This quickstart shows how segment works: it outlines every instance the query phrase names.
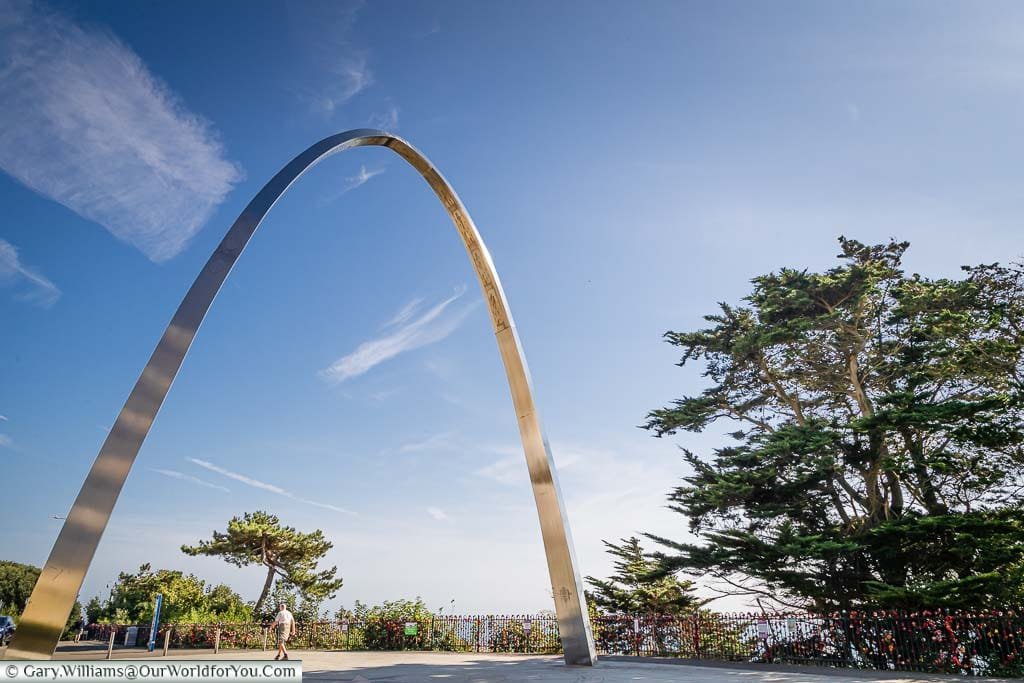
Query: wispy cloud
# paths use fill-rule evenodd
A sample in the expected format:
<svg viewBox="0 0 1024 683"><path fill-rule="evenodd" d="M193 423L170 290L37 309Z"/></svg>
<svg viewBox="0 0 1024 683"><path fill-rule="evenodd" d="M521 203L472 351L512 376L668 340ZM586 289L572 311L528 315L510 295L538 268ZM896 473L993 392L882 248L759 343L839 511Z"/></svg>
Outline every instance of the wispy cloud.
<svg viewBox="0 0 1024 683"><path fill-rule="evenodd" d="M1 421L5 422L8 421L8 417L4 415L0 415L0 421Z"/></svg>
<svg viewBox="0 0 1024 683"><path fill-rule="evenodd" d="M449 448L454 446L456 434L453 432L445 432L436 434L419 441L407 443L399 447L399 453L410 453L436 450L442 448Z"/></svg>
<svg viewBox="0 0 1024 683"><path fill-rule="evenodd" d="M302 97L310 102L312 111L327 116L332 116L344 105L374 83L374 75L370 65L370 52L355 43L354 27L365 3L361 1L309 0L301 3L285 3L290 32L299 50L305 55L307 67L306 73L312 74L310 80L299 87Z"/></svg>
<svg viewBox="0 0 1024 683"><path fill-rule="evenodd" d="M27 289L17 295L17 298L46 307L52 306L59 298L61 294L60 290L46 277L21 263L17 249L6 240L0 239L0 285L27 285Z"/></svg>
<svg viewBox="0 0 1024 683"><path fill-rule="evenodd" d="M408 321L418 309L423 300L422 298L416 297L403 306L383 327L386 328L402 324Z"/></svg>
<svg viewBox="0 0 1024 683"><path fill-rule="evenodd" d="M228 488L207 481L197 477L173 470L159 469L153 469L153 471L165 476L176 479L189 482L197 485L225 492L231 492Z"/></svg>
<svg viewBox="0 0 1024 683"><path fill-rule="evenodd" d="M352 54L343 59L334 69L337 79L330 96L332 112L335 107L339 106L367 88L374 82L373 74L368 65L366 54Z"/></svg>
<svg viewBox="0 0 1024 683"><path fill-rule="evenodd" d="M384 173L386 169L383 167L369 169L363 164L355 175L346 177L340 188L332 191L326 194L321 198L320 203L325 205L336 200L345 194L360 187L373 178Z"/></svg>
<svg viewBox="0 0 1024 683"><path fill-rule="evenodd" d="M502 446L483 449L494 454L501 456L486 466L477 470L475 474L507 485L529 484L529 476L526 466L522 448L517 446Z"/></svg>
<svg viewBox="0 0 1024 683"><path fill-rule="evenodd" d="M0 434L0 447L10 447L13 443L12 439L8 435Z"/></svg>
<svg viewBox="0 0 1024 683"><path fill-rule="evenodd" d="M529 477L522 445L502 445L500 446L485 446L479 449L486 453L490 453L500 456L489 464L477 470L474 474L508 485L517 485L528 483ZM578 448L553 448L557 470L562 471L570 468L587 457L586 451Z"/></svg>
<svg viewBox="0 0 1024 683"><path fill-rule="evenodd" d="M359 172L353 176L347 177L343 192L348 192L361 186L374 177L384 173L385 169L383 167L374 169L368 169L364 166L361 166Z"/></svg>
<svg viewBox="0 0 1024 683"><path fill-rule="evenodd" d="M401 389L396 388L394 389L386 389L374 392L369 395L370 399L378 402L383 401L401 392Z"/></svg>
<svg viewBox="0 0 1024 683"><path fill-rule="evenodd" d="M334 67L327 70L331 75L329 80L313 99L313 110L330 117L347 102L371 85L374 81L373 74L368 65L368 59L364 53L346 55Z"/></svg>
<svg viewBox="0 0 1024 683"><path fill-rule="evenodd" d="M426 508L427 513L434 519L438 521L450 521L451 518L444 511L439 508L432 506Z"/></svg>
<svg viewBox="0 0 1024 683"><path fill-rule="evenodd" d="M224 158L223 149L210 125L188 110L127 46L106 30L82 27L61 14L39 4L15 0L0 10L0 129L0 168L33 190L98 223L154 261L164 261L181 252L241 177L240 168Z"/></svg>
<svg viewBox="0 0 1024 683"><path fill-rule="evenodd" d="M393 131L398 128L399 118L399 111L398 107L392 104L384 113L372 115L367 122L370 128L381 129L387 131Z"/></svg>
<svg viewBox="0 0 1024 683"><path fill-rule="evenodd" d="M207 461L187 456L186 460L201 467L249 486L276 494L302 503L346 514L357 514L351 511L341 507L304 498L297 495L279 486L249 477L226 469Z"/></svg>
<svg viewBox="0 0 1024 683"><path fill-rule="evenodd" d="M449 307L464 294L464 289L434 306L417 318L410 312L394 331L384 336L364 342L351 353L339 359L319 374L332 382L341 382L363 374L379 364L403 353L444 339L458 328L475 305L473 304L450 311ZM407 305L394 318L400 318Z"/></svg>

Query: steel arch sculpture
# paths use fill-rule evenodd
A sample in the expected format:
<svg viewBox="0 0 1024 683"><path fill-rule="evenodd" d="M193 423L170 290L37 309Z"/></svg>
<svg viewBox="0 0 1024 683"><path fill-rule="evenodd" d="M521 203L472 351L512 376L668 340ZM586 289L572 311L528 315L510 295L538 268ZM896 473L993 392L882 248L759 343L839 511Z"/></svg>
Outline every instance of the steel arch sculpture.
<svg viewBox="0 0 1024 683"><path fill-rule="evenodd" d="M551 454L536 413L530 378L523 351L494 264L468 213L449 183L417 149L398 136L380 130L358 129L331 136L309 147L278 172L243 210L191 286L134 387L104 443L61 530L29 600L16 633L6 653L6 659L50 659L121 490L143 442L205 316L227 276L266 214L281 196L304 172L329 155L359 146L385 146L400 155L425 178L455 223L482 287L508 379L538 511L566 663L592 665L597 659L569 528Z"/></svg>

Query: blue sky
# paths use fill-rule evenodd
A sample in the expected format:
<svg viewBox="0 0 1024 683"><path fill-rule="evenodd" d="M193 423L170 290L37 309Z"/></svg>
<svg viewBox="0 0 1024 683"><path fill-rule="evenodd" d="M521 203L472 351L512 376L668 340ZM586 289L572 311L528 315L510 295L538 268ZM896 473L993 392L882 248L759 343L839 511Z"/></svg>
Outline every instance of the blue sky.
<svg viewBox="0 0 1024 683"><path fill-rule="evenodd" d="M541 414L551 440L584 574L606 575L610 565L600 542L643 531L684 538L686 520L664 509L664 495L686 471L677 448L710 449L729 428L657 441L637 427L647 411L702 386L698 368L680 370L662 332L693 327L722 300L737 301L752 276L783 266L828 267L840 233L866 241L909 239L908 270L954 276L959 265L1020 257L1024 9L1013 3L400 3L34 3L0 0L0 419L0 479L8 513L0 534L0 558L40 564L105 435L187 287L234 218L265 181L300 150L327 134L368 125L393 129L422 149L452 182L474 217L500 272L531 365ZM269 215L220 294L135 465L83 589L84 598L102 592L119 571L147 562L230 583L251 600L262 574L178 551L247 509L268 509L299 529L322 528L336 545L329 558L347 581L334 604L422 595L435 608L455 601L456 611L527 612L551 606L542 546L507 387L476 282L451 223L420 177L386 149L358 149L333 157L302 178Z"/></svg>

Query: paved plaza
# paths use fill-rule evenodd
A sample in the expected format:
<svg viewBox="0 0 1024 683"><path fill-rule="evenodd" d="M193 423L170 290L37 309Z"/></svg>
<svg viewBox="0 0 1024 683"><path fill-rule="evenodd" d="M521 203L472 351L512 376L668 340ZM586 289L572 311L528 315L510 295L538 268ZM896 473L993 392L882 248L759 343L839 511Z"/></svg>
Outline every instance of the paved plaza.
<svg viewBox="0 0 1024 683"><path fill-rule="evenodd" d="M517 683L531 681L551 681L557 683L699 683L722 683L733 681L744 683L860 683L941 682L979 680L991 683L1009 680L996 678L970 679L955 676L844 670L711 662L694 664L665 661L655 662L624 657L602 658L596 667L567 667L560 656L539 656L480 653L296 651L292 658L303 662L303 679L314 681L364 682L485 683ZM193 660L206 659L272 659L273 652L235 650L214 655L211 651L178 650L171 653L169 659ZM56 659L103 659L106 651L93 645L77 648L65 645L58 652ZM133 649L115 651L114 658L162 658L159 652L152 654Z"/></svg>

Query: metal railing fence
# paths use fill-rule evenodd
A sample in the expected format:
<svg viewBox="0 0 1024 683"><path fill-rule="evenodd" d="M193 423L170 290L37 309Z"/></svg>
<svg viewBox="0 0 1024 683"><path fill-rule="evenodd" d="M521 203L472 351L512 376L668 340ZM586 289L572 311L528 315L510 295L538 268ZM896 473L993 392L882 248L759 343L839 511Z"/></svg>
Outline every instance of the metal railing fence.
<svg viewBox="0 0 1024 683"><path fill-rule="evenodd" d="M640 615L603 615L590 619L599 654L667 657L714 660L787 663L876 670L901 670L969 675L1001 675L1024 676L1024 616L1016 610L985 612L847 612L828 614L787 613L729 614L704 611L684 616ZM410 622L383 619L304 622L297 624L298 634L289 641L289 648L331 650L420 650L554 654L561 651L556 618L549 615L436 615ZM266 623L223 624L162 624L156 643L161 648L168 630L170 648L273 649L275 637ZM83 638L107 642L113 629L117 646L145 647L151 627L99 624L88 627Z"/></svg>

